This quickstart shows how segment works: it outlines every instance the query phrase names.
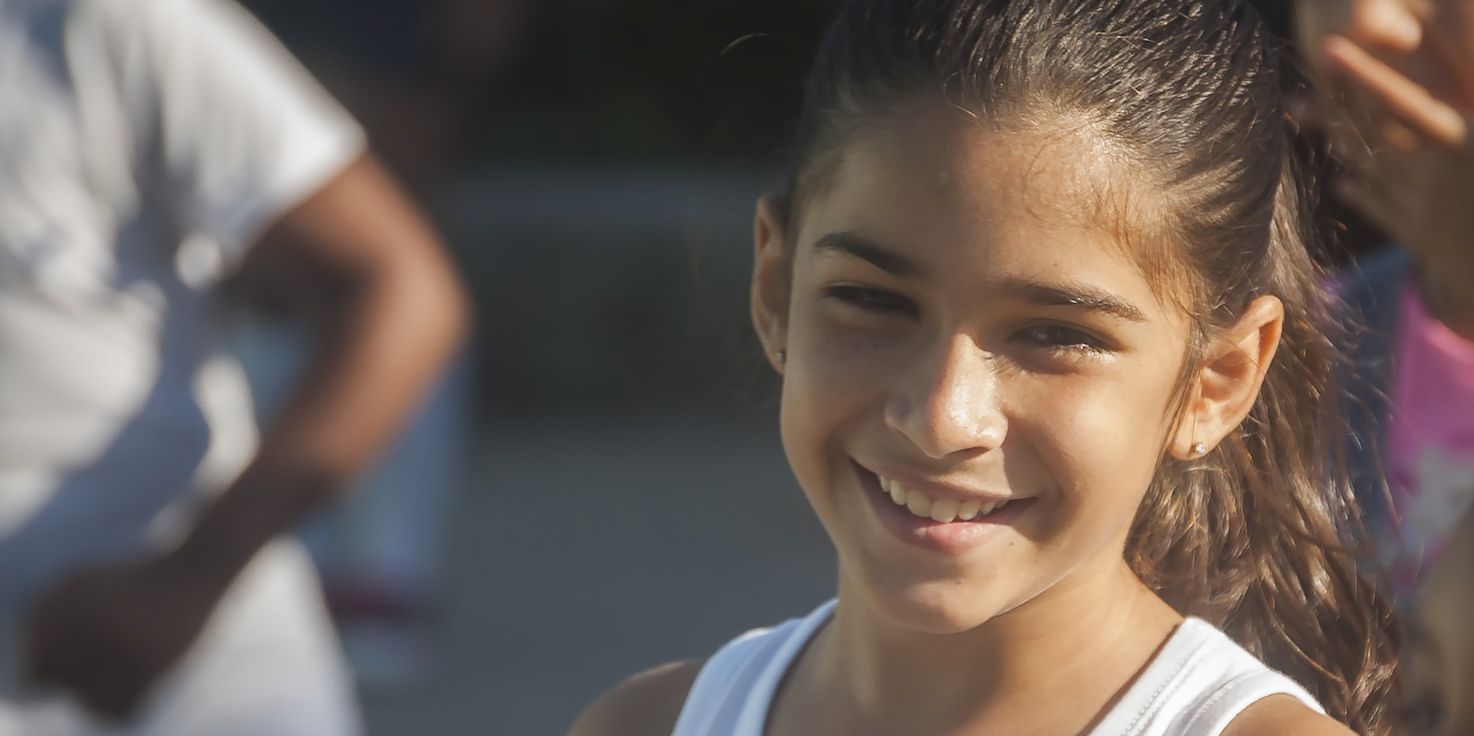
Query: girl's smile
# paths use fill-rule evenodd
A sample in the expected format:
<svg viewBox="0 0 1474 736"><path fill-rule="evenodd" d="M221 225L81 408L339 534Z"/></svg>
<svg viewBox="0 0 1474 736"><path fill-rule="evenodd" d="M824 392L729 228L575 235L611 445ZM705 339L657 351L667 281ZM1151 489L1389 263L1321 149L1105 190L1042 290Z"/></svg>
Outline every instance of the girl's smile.
<svg viewBox="0 0 1474 736"><path fill-rule="evenodd" d="M1180 311L1163 304L1131 255L1140 218L1127 223L1118 164L1089 132L1062 125L1049 133L994 130L940 107L915 109L875 123L852 141L830 184L801 205L796 232L783 234L775 221L767 230L776 243L765 272L761 254L756 294L781 295L767 302L787 349L782 417L785 446L803 488L840 550L843 592L859 595L899 623L931 631L967 630L1033 599L1081 570L1122 569L1125 535L1168 441L1170 402L1183 368L1189 325Z"/></svg>
<svg viewBox="0 0 1474 736"><path fill-rule="evenodd" d="M914 480L902 481L874 473L855 462L856 477L881 523L901 540L922 548L951 555L962 555L1000 538L1003 534L1013 531L1013 525L1032 507L1033 497L1006 495Z"/></svg>
<svg viewBox="0 0 1474 736"><path fill-rule="evenodd" d="M1338 735L1348 733L1320 708L1370 734L1389 734L1384 703L1393 680L1390 611L1358 570L1351 481L1330 438L1341 433L1335 323L1325 296L1301 153L1284 111L1295 78L1266 24L1247 0L999 0L849 0L826 35L808 79L784 191L758 200L751 305L757 335L782 382L780 433L792 471L839 555L838 597L804 618L736 638L705 663L640 674L590 709L577 736L808 736L1137 733L1152 736ZM669 708L669 718L625 717Z"/></svg>

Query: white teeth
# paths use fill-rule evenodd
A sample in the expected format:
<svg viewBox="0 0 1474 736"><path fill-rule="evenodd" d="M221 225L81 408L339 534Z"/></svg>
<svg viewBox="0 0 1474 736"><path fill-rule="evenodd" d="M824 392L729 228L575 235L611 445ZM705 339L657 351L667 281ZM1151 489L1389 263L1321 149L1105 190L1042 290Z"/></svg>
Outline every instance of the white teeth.
<svg viewBox="0 0 1474 736"><path fill-rule="evenodd" d="M954 521L968 521L997 512L1008 504L1009 500L987 501L972 499L961 501L946 498L935 499L921 492L906 488L899 482L878 476L880 487L896 505L905 507L915 516L930 519L940 523L950 523Z"/></svg>
<svg viewBox="0 0 1474 736"><path fill-rule="evenodd" d="M930 518L940 523L949 523L955 520L957 517L960 504L953 499L936 499L932 504L930 511Z"/></svg>
<svg viewBox="0 0 1474 736"><path fill-rule="evenodd" d="M976 499L971 499L961 504L957 513L957 518L968 522L978 516L982 505L980 500Z"/></svg>
<svg viewBox="0 0 1474 736"><path fill-rule="evenodd" d="M913 515L929 519L933 503L931 499L922 493L915 491L909 491L908 493L906 505Z"/></svg>

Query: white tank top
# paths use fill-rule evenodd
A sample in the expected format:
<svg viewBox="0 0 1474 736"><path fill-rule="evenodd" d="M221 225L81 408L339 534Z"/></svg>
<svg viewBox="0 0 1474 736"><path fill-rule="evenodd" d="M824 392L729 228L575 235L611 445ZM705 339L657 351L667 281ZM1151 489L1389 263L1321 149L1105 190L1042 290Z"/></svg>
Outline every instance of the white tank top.
<svg viewBox="0 0 1474 736"><path fill-rule="evenodd" d="M1200 619L1188 618L1179 626L1126 694L1089 736L1217 736L1241 711L1261 699L1274 694L1290 694L1319 713L1325 712L1308 692L1285 676L1270 669L1212 625ZM750 631L731 641L708 660L696 678L671 736L763 736L771 701L784 674L811 637L831 618L836 601L830 600L803 619L792 619L773 628Z"/></svg>

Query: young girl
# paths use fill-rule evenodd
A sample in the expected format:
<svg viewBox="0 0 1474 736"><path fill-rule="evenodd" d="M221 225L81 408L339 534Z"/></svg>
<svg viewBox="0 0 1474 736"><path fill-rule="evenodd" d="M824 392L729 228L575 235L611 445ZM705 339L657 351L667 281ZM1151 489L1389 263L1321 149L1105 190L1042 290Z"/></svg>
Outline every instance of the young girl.
<svg viewBox="0 0 1474 736"><path fill-rule="evenodd" d="M1395 657L1387 607L1357 574L1342 525L1354 512L1337 447L1317 444L1337 422L1331 344L1284 107L1285 72L1271 37L1246 1L1213 0L853 0L828 33L811 76L788 194L759 201L752 300L756 329L783 380L782 439L796 476L839 552L838 598L804 618L739 637L703 663L674 664L637 676L591 705L572 730L578 736L800 736L886 734L1314 734L1385 733Z"/></svg>

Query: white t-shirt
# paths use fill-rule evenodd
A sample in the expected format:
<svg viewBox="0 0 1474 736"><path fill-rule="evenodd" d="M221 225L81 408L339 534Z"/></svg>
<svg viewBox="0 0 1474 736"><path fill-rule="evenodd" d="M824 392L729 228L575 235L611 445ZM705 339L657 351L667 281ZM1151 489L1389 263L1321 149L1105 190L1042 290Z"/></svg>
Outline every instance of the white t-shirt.
<svg viewBox="0 0 1474 736"><path fill-rule="evenodd" d="M1188 618L1177 628L1102 720L1090 732L1090 736L1219 736L1236 717L1253 704L1272 695L1289 694L1319 714L1325 711L1303 687L1269 668L1205 620ZM750 631L729 642L705 662L687 696L671 736L761 736L766 727L772 703L785 676L809 642L832 618L838 600L829 600L802 619L791 619L775 627Z"/></svg>
<svg viewBox="0 0 1474 736"><path fill-rule="evenodd" d="M0 670L14 668L14 624L47 587L81 564L141 555L183 533L200 499L223 489L251 458L257 439L245 377L226 349L214 288L266 227L345 168L365 147L360 128L252 17L226 0L0 0Z"/></svg>

